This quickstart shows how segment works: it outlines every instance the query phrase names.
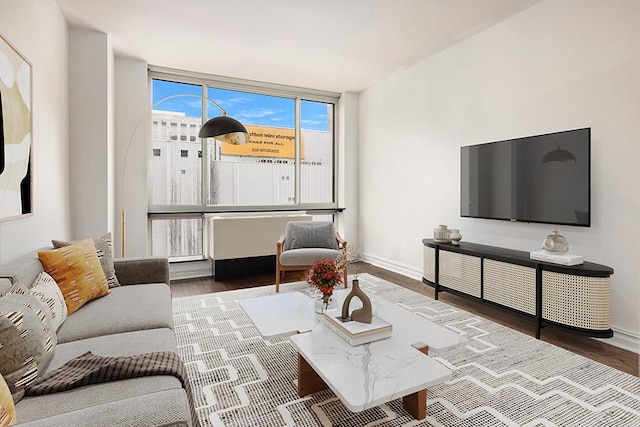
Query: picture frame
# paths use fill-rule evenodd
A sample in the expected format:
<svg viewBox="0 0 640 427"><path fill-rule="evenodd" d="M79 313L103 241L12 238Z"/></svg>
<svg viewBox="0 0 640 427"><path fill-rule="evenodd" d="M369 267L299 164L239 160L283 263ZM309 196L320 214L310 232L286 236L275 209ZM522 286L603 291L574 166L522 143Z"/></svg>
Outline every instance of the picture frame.
<svg viewBox="0 0 640 427"><path fill-rule="evenodd" d="M32 65L4 36L0 34L0 221L12 220L28 216L33 214L32 163Z"/></svg>

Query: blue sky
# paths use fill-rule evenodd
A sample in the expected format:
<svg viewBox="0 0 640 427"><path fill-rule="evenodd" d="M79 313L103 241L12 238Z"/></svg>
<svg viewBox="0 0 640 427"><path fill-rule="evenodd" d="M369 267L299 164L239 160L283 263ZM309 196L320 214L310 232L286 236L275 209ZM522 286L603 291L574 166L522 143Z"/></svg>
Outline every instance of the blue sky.
<svg viewBox="0 0 640 427"><path fill-rule="evenodd" d="M292 99L230 90L209 88L207 96L227 111L227 115L236 119L246 125L256 125L286 128L294 128L294 121L295 101ZM310 101L302 101L301 108L301 124L303 129L326 131L328 126L327 113L327 105L323 103ZM157 80L153 80L152 88L153 94L153 105L167 96L182 94L201 95L201 86ZM201 111L202 99L194 96L184 96L170 99L158 104L154 109L168 111L183 112L192 117L201 117ZM219 109L208 102L208 112L210 118L221 114Z"/></svg>

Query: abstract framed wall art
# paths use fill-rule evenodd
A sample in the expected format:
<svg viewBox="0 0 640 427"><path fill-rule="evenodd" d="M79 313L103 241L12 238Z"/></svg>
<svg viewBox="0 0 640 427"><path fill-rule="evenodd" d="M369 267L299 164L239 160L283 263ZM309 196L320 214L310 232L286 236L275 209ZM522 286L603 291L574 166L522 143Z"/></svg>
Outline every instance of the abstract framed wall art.
<svg viewBox="0 0 640 427"><path fill-rule="evenodd" d="M32 214L32 181L31 177L32 125L32 101L31 97L32 85L32 71L30 62L16 50L4 37L0 35L0 221L10 220Z"/></svg>

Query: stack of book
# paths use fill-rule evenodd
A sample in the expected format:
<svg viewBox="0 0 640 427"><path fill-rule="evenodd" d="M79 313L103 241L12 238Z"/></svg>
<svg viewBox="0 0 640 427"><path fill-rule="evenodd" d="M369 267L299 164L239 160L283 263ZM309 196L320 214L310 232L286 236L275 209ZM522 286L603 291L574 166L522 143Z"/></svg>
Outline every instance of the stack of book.
<svg viewBox="0 0 640 427"><path fill-rule="evenodd" d="M335 316L331 314L324 313L325 322L325 326L352 346L360 345L390 337L392 333L392 325L383 319L373 315L372 323L368 324L348 319L343 319L339 316Z"/></svg>
<svg viewBox="0 0 640 427"><path fill-rule="evenodd" d="M584 263L583 256L575 255L567 253L558 253L550 252L546 250L540 250L538 251L530 252L530 259L541 261L570 266L579 265Z"/></svg>

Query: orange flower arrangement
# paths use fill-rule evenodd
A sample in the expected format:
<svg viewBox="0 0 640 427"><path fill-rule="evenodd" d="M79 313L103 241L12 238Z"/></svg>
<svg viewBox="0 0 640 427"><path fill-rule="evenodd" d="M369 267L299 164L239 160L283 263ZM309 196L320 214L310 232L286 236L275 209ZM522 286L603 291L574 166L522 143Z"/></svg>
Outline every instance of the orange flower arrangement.
<svg viewBox="0 0 640 427"><path fill-rule="evenodd" d="M344 267L340 261L332 259L317 259L314 263L308 274L307 282L310 286L314 286L319 291L323 294L323 302L325 306L325 310L327 308L335 287L343 283L343 269Z"/></svg>

